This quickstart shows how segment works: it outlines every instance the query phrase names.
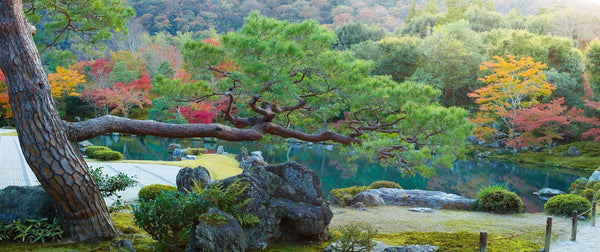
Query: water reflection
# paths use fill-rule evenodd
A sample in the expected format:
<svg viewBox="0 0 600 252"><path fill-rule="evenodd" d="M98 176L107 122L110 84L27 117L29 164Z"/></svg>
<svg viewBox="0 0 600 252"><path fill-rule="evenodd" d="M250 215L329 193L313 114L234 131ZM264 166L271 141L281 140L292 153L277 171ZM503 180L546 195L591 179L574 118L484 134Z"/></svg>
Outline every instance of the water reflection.
<svg viewBox="0 0 600 252"><path fill-rule="evenodd" d="M201 139L172 139L152 137L138 137L105 135L91 140L95 145L103 145L123 153L126 159L159 160L168 160L167 146L172 143L177 143L184 147L204 147L214 151L219 144L223 146L228 153L236 153L243 145L250 151L260 150L268 163L276 163L295 161L312 169L317 173L321 180L323 192L327 192L334 188L347 187L355 185L367 185L374 181L381 180L395 181L405 188L410 189L419 189L438 190L474 198L481 187L492 184L508 184L510 189L522 198L527 207L528 212L542 212L544 202L531 193L544 187L548 187L565 191L578 176L566 173L557 169L538 167L525 168L520 164L495 161L459 160L450 168L438 169L435 175L430 178L425 178L418 175L410 177L405 176L396 169L382 166L376 163L372 163L363 158L356 161L349 161L347 156L341 155L338 150L327 151L324 145L306 145L294 144L266 145L259 142L208 142Z"/></svg>

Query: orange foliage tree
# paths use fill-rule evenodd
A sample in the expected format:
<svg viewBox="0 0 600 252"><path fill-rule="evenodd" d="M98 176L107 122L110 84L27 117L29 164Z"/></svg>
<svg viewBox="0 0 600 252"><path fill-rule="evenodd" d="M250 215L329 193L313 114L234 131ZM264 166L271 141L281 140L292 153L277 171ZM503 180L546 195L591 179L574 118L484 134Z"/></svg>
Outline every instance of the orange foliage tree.
<svg viewBox="0 0 600 252"><path fill-rule="evenodd" d="M468 94L468 96L475 99L475 103L479 105L479 111L472 120L477 126L472 134L481 139L506 141L510 141L516 137L516 127L511 118L515 118L519 110L538 104L542 98L549 96L556 87L545 81L545 74L541 71L547 67L540 62L534 62L531 57L526 57L517 59L513 56L508 55L506 58L495 56L496 62L483 62L479 69L483 71L491 70L492 74L487 75L479 80L488 85Z"/></svg>
<svg viewBox="0 0 600 252"><path fill-rule="evenodd" d="M75 70L70 69L68 70L62 67L56 67L56 73L50 73L48 76L49 83L51 88L52 95L57 103L57 107L61 110L62 113L66 114L66 107L65 98L68 96L78 96L82 95L76 92L76 86L80 84L85 83L85 76L81 74Z"/></svg>
<svg viewBox="0 0 600 252"><path fill-rule="evenodd" d="M10 107L8 92L6 79L2 71L0 71L0 117L4 118L8 125L8 120L13 117L12 116L12 111Z"/></svg>

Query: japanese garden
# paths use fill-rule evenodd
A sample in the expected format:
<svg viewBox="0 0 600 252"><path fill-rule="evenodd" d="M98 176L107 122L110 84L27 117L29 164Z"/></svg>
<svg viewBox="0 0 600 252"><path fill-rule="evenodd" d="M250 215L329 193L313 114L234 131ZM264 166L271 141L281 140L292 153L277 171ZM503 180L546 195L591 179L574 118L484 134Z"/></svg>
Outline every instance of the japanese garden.
<svg viewBox="0 0 600 252"><path fill-rule="evenodd" d="M596 203L600 197L600 1L586 0L394 0L264 0L0 0L0 251L593 251L598 239L595 225Z"/></svg>

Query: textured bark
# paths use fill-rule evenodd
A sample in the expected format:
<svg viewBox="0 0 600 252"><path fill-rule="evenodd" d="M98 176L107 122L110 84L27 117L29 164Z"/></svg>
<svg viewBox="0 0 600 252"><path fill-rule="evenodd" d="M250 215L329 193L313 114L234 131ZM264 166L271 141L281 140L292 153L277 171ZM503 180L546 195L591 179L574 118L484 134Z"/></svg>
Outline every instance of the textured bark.
<svg viewBox="0 0 600 252"><path fill-rule="evenodd" d="M77 240L93 240L113 237L117 232L113 224L104 201L100 194L98 186L90 174L86 164L80 153L68 139L64 126L58 115L57 111L53 102L46 74L43 70L40 58L31 35L32 27L26 20L23 13L21 0L0 0L0 69L5 73L8 83L9 95L14 119L24 156L41 184L58 206L64 221L62 226L67 235Z"/></svg>

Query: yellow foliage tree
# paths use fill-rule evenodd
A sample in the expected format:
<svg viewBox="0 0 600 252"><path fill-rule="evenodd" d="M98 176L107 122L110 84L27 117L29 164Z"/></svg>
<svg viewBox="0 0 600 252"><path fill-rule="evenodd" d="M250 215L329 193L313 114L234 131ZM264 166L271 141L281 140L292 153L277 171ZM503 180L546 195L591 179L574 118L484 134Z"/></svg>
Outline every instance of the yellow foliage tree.
<svg viewBox="0 0 600 252"><path fill-rule="evenodd" d="M76 85L85 83L85 76L72 69L68 70L62 67L57 67L56 73L52 73L48 75L48 78L53 96L57 102L58 107L61 108L62 112L66 113L66 109L64 106L64 99L68 96L80 96L81 94L76 91Z"/></svg>
<svg viewBox="0 0 600 252"><path fill-rule="evenodd" d="M531 57L524 57L517 60L514 56L507 55L506 58L495 56L496 62L483 62L479 69L482 71L492 70L492 74L479 79L479 80L488 85L468 94L469 97L474 98L476 103L479 104L479 111L472 120L478 126L472 133L477 137L481 139L485 139L500 138L496 140L509 140L515 138L515 126L512 121L518 110L538 104L542 98L551 95L555 87L546 81L546 75L541 71L547 67L540 62L534 62Z"/></svg>

